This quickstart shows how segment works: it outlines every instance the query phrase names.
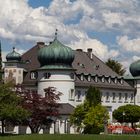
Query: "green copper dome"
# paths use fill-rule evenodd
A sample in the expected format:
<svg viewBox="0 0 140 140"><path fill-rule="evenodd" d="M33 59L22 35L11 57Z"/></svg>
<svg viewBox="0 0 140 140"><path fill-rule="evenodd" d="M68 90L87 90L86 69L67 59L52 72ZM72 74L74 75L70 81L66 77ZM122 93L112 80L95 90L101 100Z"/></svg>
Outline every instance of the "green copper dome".
<svg viewBox="0 0 140 140"><path fill-rule="evenodd" d="M130 66L130 73L133 75L131 76L137 77L135 76L140 76L140 60L133 62Z"/></svg>
<svg viewBox="0 0 140 140"><path fill-rule="evenodd" d="M15 51L15 48L13 46L13 51L12 52L7 54L6 59L8 61L20 61L21 59L21 55Z"/></svg>
<svg viewBox="0 0 140 140"><path fill-rule="evenodd" d="M42 67L51 68L72 68L72 63L74 59L74 53L72 49L64 45L55 38L53 42L49 45L40 49L38 53L38 59Z"/></svg>

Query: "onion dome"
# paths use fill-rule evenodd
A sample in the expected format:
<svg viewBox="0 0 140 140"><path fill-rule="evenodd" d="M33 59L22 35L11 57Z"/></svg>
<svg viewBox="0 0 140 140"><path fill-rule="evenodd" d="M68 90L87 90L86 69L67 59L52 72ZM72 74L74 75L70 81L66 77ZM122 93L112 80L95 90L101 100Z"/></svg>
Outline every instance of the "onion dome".
<svg viewBox="0 0 140 140"><path fill-rule="evenodd" d="M131 64L129 70L130 68L130 74L131 72L132 76L137 77L135 76L140 76L140 60L136 61Z"/></svg>
<svg viewBox="0 0 140 140"><path fill-rule="evenodd" d="M15 51L15 47L13 47L13 51L9 53L8 53L6 57L7 61L20 61L21 59L21 55Z"/></svg>
<svg viewBox="0 0 140 140"><path fill-rule="evenodd" d="M74 53L72 49L64 45L59 41L58 41L56 37L52 43L47 46L42 48L41 47L38 53L38 59L42 67L49 68L58 68L56 69L63 68L72 68L72 63L74 59Z"/></svg>

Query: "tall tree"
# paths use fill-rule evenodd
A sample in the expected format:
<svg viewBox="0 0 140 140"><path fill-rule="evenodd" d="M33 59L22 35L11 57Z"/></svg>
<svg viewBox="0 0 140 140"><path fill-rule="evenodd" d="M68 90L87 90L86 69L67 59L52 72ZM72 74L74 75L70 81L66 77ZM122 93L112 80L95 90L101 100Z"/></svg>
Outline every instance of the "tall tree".
<svg viewBox="0 0 140 140"><path fill-rule="evenodd" d="M136 105L132 105L128 104L128 105L121 106L117 109L113 111L113 116L117 121L121 123L126 122L127 123L131 123L131 124L133 128L133 123L138 122L140 119L140 106Z"/></svg>
<svg viewBox="0 0 140 140"><path fill-rule="evenodd" d="M24 109L22 107L20 104L21 98L18 96L17 95L13 90L13 85L12 87L11 83L8 83L4 84L0 84L0 119L2 126L2 134L4 134L4 127L6 123L6 122L10 122L19 123L23 120L28 116L28 112Z"/></svg>
<svg viewBox="0 0 140 140"><path fill-rule="evenodd" d="M101 104L101 93L99 89L95 87L90 86L88 90L86 95L86 99L89 103L90 106L95 106L99 104Z"/></svg>
<svg viewBox="0 0 140 140"><path fill-rule="evenodd" d="M122 74L123 76L126 71L124 67L123 69L123 65L117 61L109 58L106 63L107 67L108 66L114 71L118 74L122 76Z"/></svg>
<svg viewBox="0 0 140 140"><path fill-rule="evenodd" d="M61 94L60 92L57 92L55 88L51 87L44 89L45 93L45 97L41 96L41 95L34 91L23 90L17 90L18 94L20 94L23 99L22 105L23 107L24 108L29 111L30 115L24 122L26 124L30 127L32 133L38 133L43 126L45 126L50 125L53 120L53 117L55 117L59 115L58 109L59 105L58 103L57 103Z"/></svg>

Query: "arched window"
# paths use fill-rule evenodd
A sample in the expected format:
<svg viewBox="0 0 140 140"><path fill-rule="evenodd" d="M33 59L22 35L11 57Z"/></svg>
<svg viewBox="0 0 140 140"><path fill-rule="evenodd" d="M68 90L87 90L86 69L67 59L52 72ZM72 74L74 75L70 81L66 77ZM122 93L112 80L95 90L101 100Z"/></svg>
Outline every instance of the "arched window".
<svg viewBox="0 0 140 140"><path fill-rule="evenodd" d="M51 75L51 73L44 73L44 79L49 79Z"/></svg>

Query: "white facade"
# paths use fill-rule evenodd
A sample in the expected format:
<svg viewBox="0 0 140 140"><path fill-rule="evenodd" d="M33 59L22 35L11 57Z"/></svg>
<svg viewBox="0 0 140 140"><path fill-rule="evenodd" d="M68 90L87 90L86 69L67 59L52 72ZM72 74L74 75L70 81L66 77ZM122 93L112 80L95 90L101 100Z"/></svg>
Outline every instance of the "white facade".
<svg viewBox="0 0 140 140"><path fill-rule="evenodd" d="M23 81L23 70L24 70L19 63L12 62L14 63L11 62L9 64L8 61L5 65L4 70L4 81L7 82L5 81L10 81L11 80L15 82L15 84L21 84Z"/></svg>
<svg viewBox="0 0 140 140"><path fill-rule="evenodd" d="M136 96L134 98L134 92L132 87L130 87L126 82L124 86L123 84L124 84L123 78L118 76L107 75L103 74L101 75L89 73L85 74L82 70L86 67L86 65L79 62L81 60L78 60L77 67L81 70L77 77L76 73L72 68L71 66L71 69L44 69L40 68L33 70L35 69L29 69L26 74L29 73L28 78L30 77L27 82L34 81L37 83L33 86L25 87L31 90L36 90L40 95L45 96L44 88L45 89L49 87L55 87L57 91L63 93L61 94L59 103L67 103L75 107L80 104L84 102L86 93L90 85L94 85L98 87L102 94L102 105L107 107L110 117L109 122L110 122L114 121L112 117L112 112L120 106L127 104L133 104L135 103L140 105L140 80L137 80L136 86L137 90ZM14 80L16 84L20 84L24 81L23 76L24 72L24 68L22 68L22 66L19 61L15 62L7 62L5 63L4 72L4 79L5 81L10 80ZM51 133L76 133L76 129L72 126L70 126L69 120L69 116L67 115L61 115L60 117L55 119L54 123L52 123L52 124L49 131ZM31 133L29 127L21 126L16 126L13 131L16 131L16 133ZM88 67L93 67L95 72L103 68L101 64L106 65L100 62L100 68L98 64L90 63L92 64ZM84 53L83 54L87 56L85 57L90 57L89 61L93 62L91 55L92 57L91 51L89 56ZM40 133L46 132L46 130L41 129ZM80 86L76 85L76 81L78 84L78 82L83 86ZM87 72L86 69L85 72ZM128 87L129 89L126 88Z"/></svg>
<svg viewBox="0 0 140 140"><path fill-rule="evenodd" d="M38 93L44 96L45 96L44 89L50 87L54 87L57 89L55 90L62 93L62 95L60 97L60 103L69 103L73 105L74 105L75 91L75 84L73 76L72 78L73 71L63 70L49 70L51 71L45 70L39 70L38 73Z"/></svg>

